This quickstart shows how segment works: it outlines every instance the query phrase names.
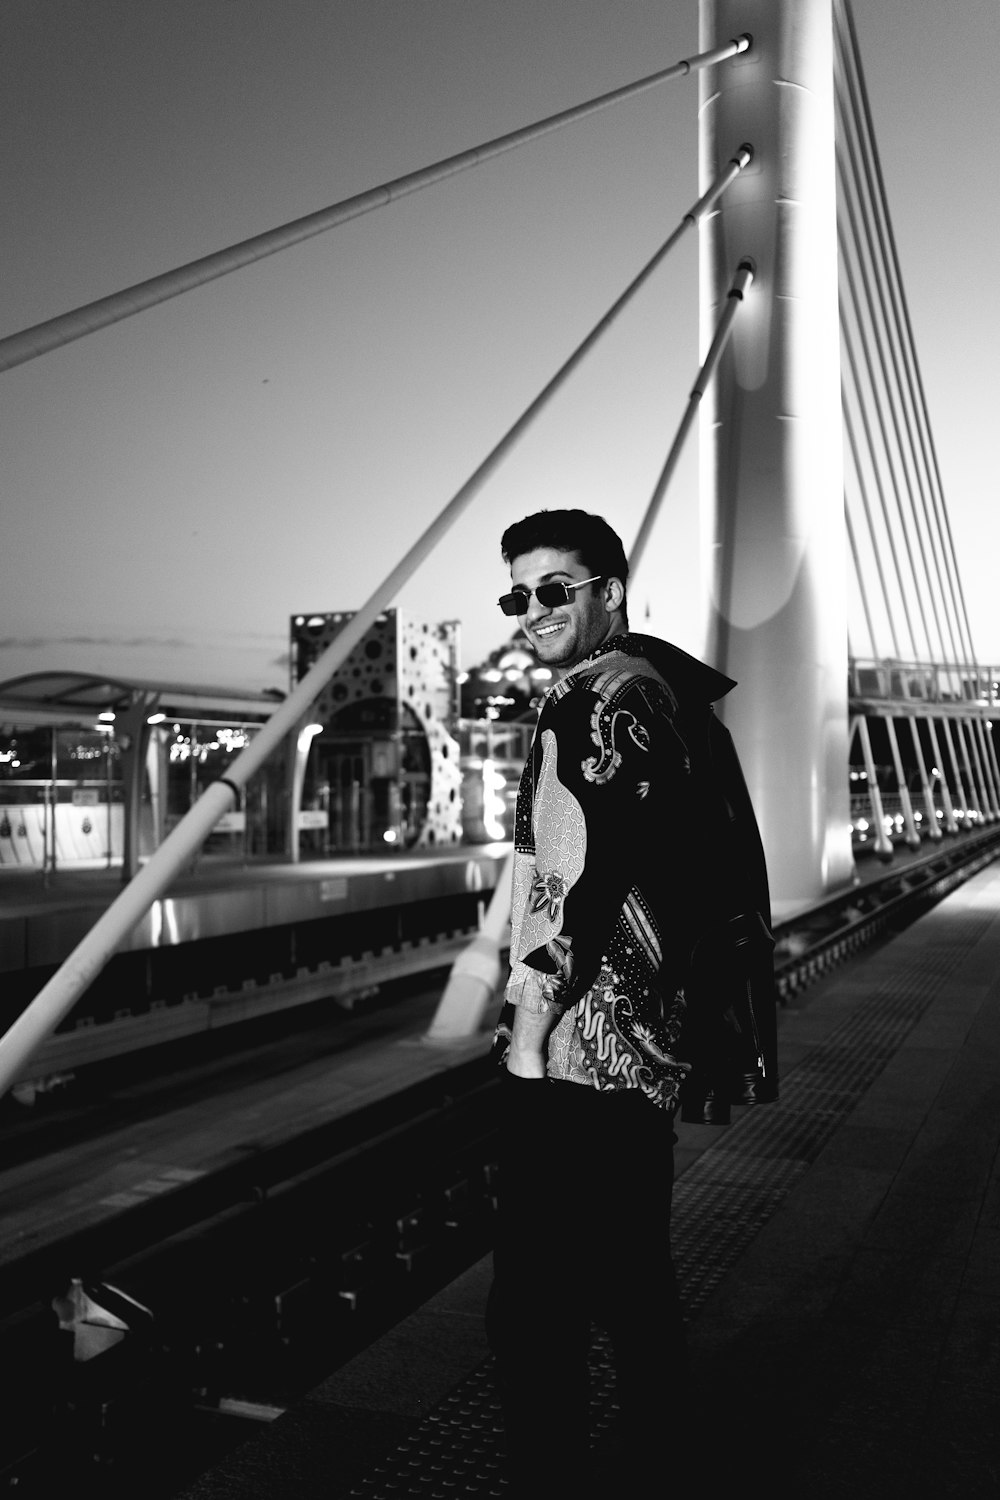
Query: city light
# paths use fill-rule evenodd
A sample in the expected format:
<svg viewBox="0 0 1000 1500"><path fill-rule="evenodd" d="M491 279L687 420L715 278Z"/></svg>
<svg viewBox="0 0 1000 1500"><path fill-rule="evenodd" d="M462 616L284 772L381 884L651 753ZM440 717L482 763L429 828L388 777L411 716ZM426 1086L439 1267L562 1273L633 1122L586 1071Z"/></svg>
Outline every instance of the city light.
<svg viewBox="0 0 1000 1500"><path fill-rule="evenodd" d="M494 841L502 840L505 836L505 830L502 821L505 809L504 801L500 793L506 785L506 778L497 770L494 760L484 759L482 768L483 790L483 822L487 835Z"/></svg>
<svg viewBox="0 0 1000 1500"><path fill-rule="evenodd" d="M300 753L304 753L308 751L312 740L316 735L322 732L324 725L316 723L312 723L307 725L300 731L297 742L297 747Z"/></svg>

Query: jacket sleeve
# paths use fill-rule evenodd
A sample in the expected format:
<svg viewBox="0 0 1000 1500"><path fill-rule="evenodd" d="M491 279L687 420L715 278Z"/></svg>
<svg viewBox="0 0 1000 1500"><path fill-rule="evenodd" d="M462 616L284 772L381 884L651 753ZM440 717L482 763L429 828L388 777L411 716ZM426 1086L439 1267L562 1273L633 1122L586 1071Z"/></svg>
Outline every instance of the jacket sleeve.
<svg viewBox="0 0 1000 1500"><path fill-rule="evenodd" d="M674 699L659 680L638 676L609 698L582 684L553 704L541 722L542 762L535 794L535 876L521 931L520 953L511 957L548 976L553 1000L563 1008L576 1003L593 984L630 889L669 879L669 820L671 807L684 792L689 768L686 748L674 724Z"/></svg>

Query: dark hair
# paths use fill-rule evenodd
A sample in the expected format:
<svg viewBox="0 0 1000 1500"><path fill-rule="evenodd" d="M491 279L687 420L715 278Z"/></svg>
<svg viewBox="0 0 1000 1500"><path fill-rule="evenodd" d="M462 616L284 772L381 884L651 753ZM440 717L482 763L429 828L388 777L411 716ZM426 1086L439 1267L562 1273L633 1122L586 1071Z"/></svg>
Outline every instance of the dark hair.
<svg viewBox="0 0 1000 1500"><path fill-rule="evenodd" d="M549 548L578 554L581 562L589 572L620 579L623 589L627 588L629 566L620 537L602 516L577 509L543 510L528 516L507 528L501 539L501 551L504 561L509 565L518 557L540 548ZM623 598L622 611L627 624L627 599Z"/></svg>

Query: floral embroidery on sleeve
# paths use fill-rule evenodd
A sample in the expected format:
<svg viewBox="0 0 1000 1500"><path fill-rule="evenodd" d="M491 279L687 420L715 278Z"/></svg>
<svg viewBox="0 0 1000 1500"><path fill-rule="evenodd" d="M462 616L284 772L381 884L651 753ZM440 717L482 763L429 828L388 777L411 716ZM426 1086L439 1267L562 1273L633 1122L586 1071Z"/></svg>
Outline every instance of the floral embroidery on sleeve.
<svg viewBox="0 0 1000 1500"><path fill-rule="evenodd" d="M566 893L566 884L564 876L559 871L537 872L531 886L532 900L532 910L536 912L546 911L549 918L553 923L557 923Z"/></svg>

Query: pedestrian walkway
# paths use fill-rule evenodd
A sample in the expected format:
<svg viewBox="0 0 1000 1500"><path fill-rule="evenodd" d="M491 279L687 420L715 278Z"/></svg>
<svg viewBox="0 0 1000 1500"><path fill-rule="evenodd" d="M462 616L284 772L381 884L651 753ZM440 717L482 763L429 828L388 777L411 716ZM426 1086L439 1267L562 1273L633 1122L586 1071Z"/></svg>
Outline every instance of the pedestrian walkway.
<svg viewBox="0 0 1000 1500"><path fill-rule="evenodd" d="M973 1500L1000 1495L1000 865L990 865L902 933L865 953L791 1002L781 1015L782 1101L742 1115L729 1129L681 1125L675 1208L675 1259L688 1317L695 1386L709 1414L710 1450L665 1423L649 1440L663 1444L666 1495L681 1474L686 1493L732 1495L734 1477L770 1496L899 1500L935 1496ZM391 1496L507 1495L502 1475L503 1440L481 1320L490 1267L487 1258L188 1489L179 1500L387 1500ZM614 1411L613 1375L599 1340L592 1359L596 1444ZM629 1495L625 1472L608 1484L608 1496Z"/></svg>

